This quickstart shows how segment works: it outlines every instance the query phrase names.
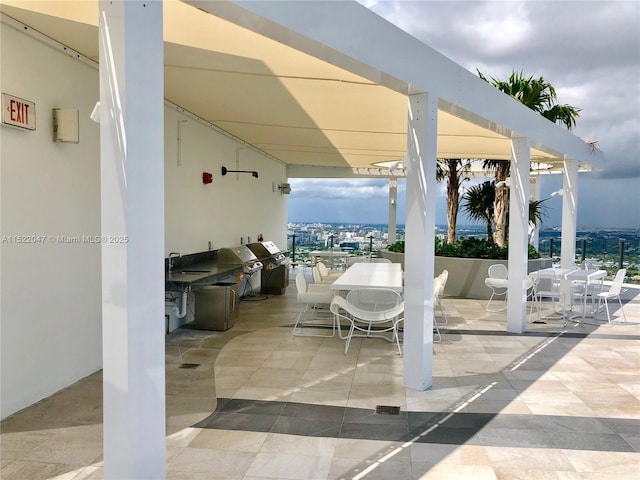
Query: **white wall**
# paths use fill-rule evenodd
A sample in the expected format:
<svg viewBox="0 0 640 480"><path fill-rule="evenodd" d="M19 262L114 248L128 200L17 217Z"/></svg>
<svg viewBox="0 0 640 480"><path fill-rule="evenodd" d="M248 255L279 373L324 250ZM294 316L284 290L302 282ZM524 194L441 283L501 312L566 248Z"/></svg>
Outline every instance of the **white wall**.
<svg viewBox="0 0 640 480"><path fill-rule="evenodd" d="M2 235L0 269L2 278L0 314L1 376L1 413L2 418L42 398L99 369L102 363L100 245L86 243L70 244L57 241L56 236L100 235L100 181L98 141L98 126L87 118L99 96L96 70L3 24L1 30L1 91L36 103L36 131L28 131L5 126L0 127L0 203L2 211L0 225ZM80 116L80 144L53 143L52 109L57 107L78 108ZM12 235L45 235L43 243L12 244Z"/></svg>
<svg viewBox="0 0 640 480"><path fill-rule="evenodd" d="M102 362L100 245L84 243L63 243L55 239L59 236L100 236L100 193L99 126L88 118L99 96L98 70L3 23L0 29L0 87L3 92L36 102L38 130L31 132L4 126L0 127L0 235L6 240L0 244L0 419L43 398L100 369ZM236 169L236 151L240 143L168 105L165 109L165 179L166 253L177 251L184 254L206 251L210 240L214 249L239 245L241 237L255 242L259 233L286 250L287 195L280 194L277 185L287 180L285 166L243 145L239 153L239 163ZM51 110L58 107L79 108L80 144L53 143ZM36 244L11 244L11 238L18 235L45 235L45 242ZM220 176L221 166L234 169L259 171L259 179L247 174ZM177 165L177 121L182 123L182 165ZM213 184L203 185L202 171L212 172Z"/></svg>
<svg viewBox="0 0 640 480"><path fill-rule="evenodd" d="M210 240L213 249L240 245L241 236L246 244L248 236L254 243L261 232L265 240L273 240L281 250L286 250L287 195L281 194L276 185L287 181L285 164L270 159L172 108L165 108L165 208L166 228L165 245L166 253L177 252L184 254L206 251ZM258 179L247 173L221 175L222 165L231 170L249 170L258 172ZM205 171L213 174L213 184L203 185L202 175ZM178 144L182 144L181 165L178 165ZM181 123L181 142L178 142L178 122Z"/></svg>

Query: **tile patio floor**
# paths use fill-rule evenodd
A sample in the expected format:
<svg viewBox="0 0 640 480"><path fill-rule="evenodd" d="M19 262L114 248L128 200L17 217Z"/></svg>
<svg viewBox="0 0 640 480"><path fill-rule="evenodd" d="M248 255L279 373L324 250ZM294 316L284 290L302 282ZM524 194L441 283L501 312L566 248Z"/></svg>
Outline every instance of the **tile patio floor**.
<svg viewBox="0 0 640 480"><path fill-rule="evenodd" d="M560 323L530 324L524 336L505 333L505 313L486 313L484 301L444 298L449 324L443 330L443 342L434 346L433 388L421 393L402 387L402 361L391 343L375 339L354 339L347 355L343 354L343 342L337 338L293 337L290 330L298 311L293 284L286 295L247 299L241 303L241 317L235 327L225 332L207 332L183 328L166 336L167 418L167 478L177 480L231 479L422 479L638 480L640 473L640 290L627 290L624 307L628 323L622 324L619 310L613 327L580 325L563 328ZM100 371L4 420L0 425L1 480L76 479L102 479L102 433L101 376ZM378 405L401 407L398 415L375 414Z"/></svg>

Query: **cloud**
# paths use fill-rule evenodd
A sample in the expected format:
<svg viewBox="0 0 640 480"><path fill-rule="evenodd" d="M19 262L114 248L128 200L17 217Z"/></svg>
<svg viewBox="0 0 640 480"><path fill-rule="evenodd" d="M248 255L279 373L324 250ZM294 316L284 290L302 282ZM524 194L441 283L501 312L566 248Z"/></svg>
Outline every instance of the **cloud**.
<svg viewBox="0 0 640 480"><path fill-rule="evenodd" d="M291 198L304 197L312 199L351 200L360 200L365 201L377 198L388 199L388 180L384 179L290 179L292 190Z"/></svg>
<svg viewBox="0 0 640 480"><path fill-rule="evenodd" d="M559 102L570 104L582 109L573 133L586 141L596 141L606 156L602 171L580 175L579 190L578 225L600 227L640 227L640 192L637 186L640 175L640 25L640 1L455 1L388 1L360 0L364 5L472 72L477 68L490 77L505 78L515 69L534 76L542 76L556 88ZM384 223L387 219L388 181L379 179L339 179L327 180L291 179L293 190L290 203L290 217L307 216L310 221L343 221ZM440 183L437 189L436 223L446 224L446 184ZM560 197L549 200L551 210L545 224L552 226L561 224L561 203ZM561 187L562 180L558 175L542 180L542 198ZM400 182L398 201L398 222L404 218L404 182ZM463 223L468 221L462 214L459 221Z"/></svg>
<svg viewBox="0 0 640 480"><path fill-rule="evenodd" d="M606 157L602 171L580 176L578 224L603 227L640 227L638 183L640 176L640 35L640 1L386 1L360 0L367 7L472 72L478 68L487 75L504 79L515 69L534 76L542 76L556 88L559 102L573 105L582 109L573 133L586 141L596 141ZM549 216L559 225L561 201ZM562 181L558 178L549 178L542 183L556 186ZM438 218L442 219L446 205L438 203ZM439 202L444 187L438 186ZM635 208L634 214L629 214L630 206Z"/></svg>
<svg viewBox="0 0 640 480"><path fill-rule="evenodd" d="M387 179L297 179L293 178L289 180L292 190L289 200L289 221L296 222L319 222L366 223L386 223L388 219L388 191L389 183ZM404 209L398 217L402 224L404 217Z"/></svg>

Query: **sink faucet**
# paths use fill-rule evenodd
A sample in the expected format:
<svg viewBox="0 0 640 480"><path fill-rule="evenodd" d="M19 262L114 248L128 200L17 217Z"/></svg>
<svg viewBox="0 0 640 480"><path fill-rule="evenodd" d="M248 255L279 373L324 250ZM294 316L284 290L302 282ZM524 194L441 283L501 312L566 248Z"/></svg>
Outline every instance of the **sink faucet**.
<svg viewBox="0 0 640 480"><path fill-rule="evenodd" d="M170 275L173 265L173 258L180 257L181 257L181 254L178 252L171 252L169 255L168 272Z"/></svg>

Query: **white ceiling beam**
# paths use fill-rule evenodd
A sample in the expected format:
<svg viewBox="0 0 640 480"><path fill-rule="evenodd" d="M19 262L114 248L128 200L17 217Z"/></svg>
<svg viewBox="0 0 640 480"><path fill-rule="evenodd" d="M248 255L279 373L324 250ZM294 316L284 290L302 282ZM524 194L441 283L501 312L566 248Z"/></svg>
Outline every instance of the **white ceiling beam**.
<svg viewBox="0 0 640 480"><path fill-rule="evenodd" d="M291 164L287 166L287 177L290 178L404 178L405 174L404 170L397 169L392 171L388 168L380 168L372 167L368 168L360 167L340 167L324 166L302 165Z"/></svg>

